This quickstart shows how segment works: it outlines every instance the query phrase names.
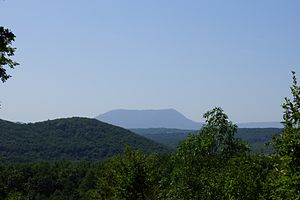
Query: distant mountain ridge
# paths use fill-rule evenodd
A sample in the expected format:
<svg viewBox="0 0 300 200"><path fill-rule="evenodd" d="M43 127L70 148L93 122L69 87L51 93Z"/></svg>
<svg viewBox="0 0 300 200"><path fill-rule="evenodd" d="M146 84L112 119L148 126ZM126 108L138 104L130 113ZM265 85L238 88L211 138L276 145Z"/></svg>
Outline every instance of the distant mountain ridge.
<svg viewBox="0 0 300 200"><path fill-rule="evenodd" d="M279 128L238 128L236 135L236 137L248 142L250 145L251 151L255 153L259 152L270 153L272 152L272 146L265 146L266 143L271 141L272 136L280 134L283 130ZM150 128L148 129L131 129L131 131L148 138L152 140L167 146L175 151L180 141L186 140L190 134L198 134L200 131L190 130L171 129L161 128Z"/></svg>
<svg viewBox="0 0 300 200"><path fill-rule="evenodd" d="M189 119L175 109L170 109L148 110L136 110L116 109L118 110L113 110L100 115L95 118L99 120L115 125L123 127L128 129L145 128L163 128L195 130L199 130L203 125L203 123L194 121ZM237 124L239 128L283 128L282 123L278 122L250 122L248 123L241 123Z"/></svg>
<svg viewBox="0 0 300 200"><path fill-rule="evenodd" d="M186 129L190 129L197 130L201 128L203 124L191 120L187 118L182 114L174 109L149 110L130 110L120 109L118 110L113 110L106 113L100 115L96 117L96 119L115 125L120 126L126 128L169 128Z"/></svg>
<svg viewBox="0 0 300 200"><path fill-rule="evenodd" d="M280 122L249 122L247 123L239 123L238 126L240 128L283 128L283 124Z"/></svg>

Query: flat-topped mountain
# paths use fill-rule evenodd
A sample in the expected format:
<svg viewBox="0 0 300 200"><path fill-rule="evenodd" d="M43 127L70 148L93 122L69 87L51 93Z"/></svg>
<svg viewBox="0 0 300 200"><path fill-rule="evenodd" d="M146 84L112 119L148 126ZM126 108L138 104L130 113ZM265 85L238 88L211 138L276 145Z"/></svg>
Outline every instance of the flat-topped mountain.
<svg viewBox="0 0 300 200"><path fill-rule="evenodd" d="M202 127L202 123L195 122L187 118L182 114L174 109L150 110L127 110L122 109L118 110L113 110L103 114L96 117L96 119L112 124L126 128L168 128L187 129L198 130Z"/></svg>
<svg viewBox="0 0 300 200"><path fill-rule="evenodd" d="M95 119L73 117L75 118L58 119L35 123L23 124L0 120L0 162L27 162L45 160L101 160L123 152L124 149L127 145L135 149L140 149L146 152L168 152L167 148L151 140L138 135L126 129L101 122Z"/></svg>

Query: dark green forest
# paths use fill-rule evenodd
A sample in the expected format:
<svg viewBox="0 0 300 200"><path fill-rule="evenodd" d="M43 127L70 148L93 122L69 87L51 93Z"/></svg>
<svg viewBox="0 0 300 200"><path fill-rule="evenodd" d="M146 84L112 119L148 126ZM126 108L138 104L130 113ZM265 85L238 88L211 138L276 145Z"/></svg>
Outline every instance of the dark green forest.
<svg viewBox="0 0 300 200"><path fill-rule="evenodd" d="M92 119L75 117L73 118L50 120L43 122L25 124L8 122L0 119L0 160L2 163L43 161L48 160L86 160L90 161L97 160L103 160L123 152L126 145L128 145L134 149L139 149L146 153L167 153L169 149L148 139L133 133L128 130Z"/></svg>
<svg viewBox="0 0 300 200"><path fill-rule="evenodd" d="M94 119L82 118L69 118L65 119L50 120L43 122L26 124L16 123L0 120L0 161L3 163L14 163L56 160L64 160L75 161L79 160L94 161L107 159L115 155L123 153L125 144L134 149L139 149L146 153L164 153L175 152L179 142L183 141L188 138L191 134L198 134L198 132L186 130L170 129L136 129L132 131L141 134L141 137L125 129L101 122ZM237 129L236 137L248 142L253 152L259 152L268 153L268 147L264 144L271 140L272 136L279 134L281 130L271 128L269 129ZM145 137L151 140L144 139Z"/></svg>

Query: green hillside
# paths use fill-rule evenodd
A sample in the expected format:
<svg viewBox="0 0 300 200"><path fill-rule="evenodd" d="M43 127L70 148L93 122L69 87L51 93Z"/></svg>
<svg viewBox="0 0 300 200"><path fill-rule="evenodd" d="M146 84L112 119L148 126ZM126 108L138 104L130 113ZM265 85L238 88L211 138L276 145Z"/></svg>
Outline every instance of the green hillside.
<svg viewBox="0 0 300 200"><path fill-rule="evenodd" d="M26 162L46 160L102 160L123 152L125 146L127 145L135 149L140 149L146 153L159 152L168 152L167 148L150 140L122 128L101 122L95 119L81 118L73 118L50 120L43 122L24 124L16 123L0 120L0 162Z"/></svg>

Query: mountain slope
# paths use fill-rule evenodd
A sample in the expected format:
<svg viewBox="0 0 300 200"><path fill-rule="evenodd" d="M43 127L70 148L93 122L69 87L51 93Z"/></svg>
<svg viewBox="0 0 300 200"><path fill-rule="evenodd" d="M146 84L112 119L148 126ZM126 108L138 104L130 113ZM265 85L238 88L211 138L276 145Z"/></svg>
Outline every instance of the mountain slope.
<svg viewBox="0 0 300 200"><path fill-rule="evenodd" d="M24 124L14 123L2 120L0 120L0 162L24 162L44 160L101 160L123 152L125 146L128 145L133 148L137 148L147 152L164 152L168 151L167 148L141 136L135 134L128 130L105 123L99 121L95 119L81 118L69 118L65 119L50 120L43 122Z"/></svg>
<svg viewBox="0 0 300 200"><path fill-rule="evenodd" d="M163 110L116 110L110 111L101 115L97 116L96 119L112 124L126 128L169 128L188 129L192 129L196 130L201 128L202 124L193 121L187 118L183 115L177 111L173 109L165 109Z"/></svg>

